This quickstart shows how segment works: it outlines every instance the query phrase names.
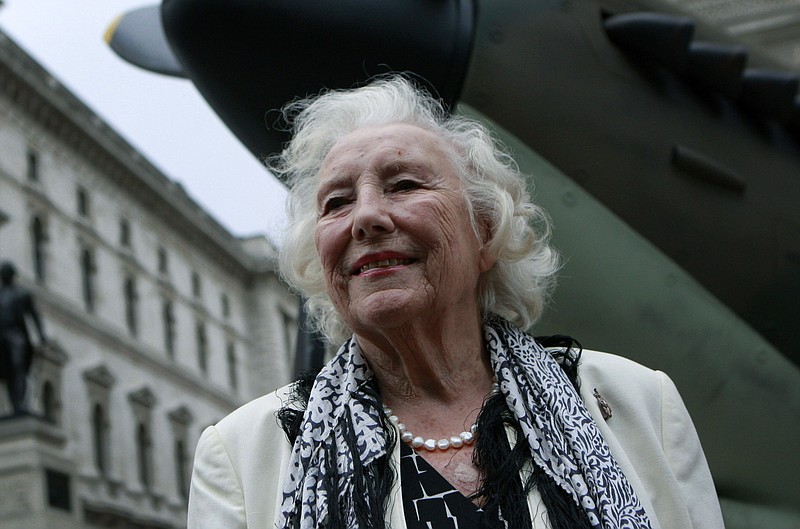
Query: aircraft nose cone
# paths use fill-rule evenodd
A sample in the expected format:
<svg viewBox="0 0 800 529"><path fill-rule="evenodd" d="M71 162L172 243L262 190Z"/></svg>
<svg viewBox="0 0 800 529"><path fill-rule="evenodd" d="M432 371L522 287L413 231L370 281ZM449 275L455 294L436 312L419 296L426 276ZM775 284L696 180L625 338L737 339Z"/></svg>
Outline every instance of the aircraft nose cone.
<svg viewBox="0 0 800 529"><path fill-rule="evenodd" d="M290 100L319 92L322 88L349 88L374 76L391 72L408 72L450 105L458 98L467 67L474 30L474 8L471 0L406 0L402 2L377 2L373 0L176 0L164 0L161 7L163 24L168 40L188 76L227 125L258 158L276 152L288 138L273 112Z"/></svg>

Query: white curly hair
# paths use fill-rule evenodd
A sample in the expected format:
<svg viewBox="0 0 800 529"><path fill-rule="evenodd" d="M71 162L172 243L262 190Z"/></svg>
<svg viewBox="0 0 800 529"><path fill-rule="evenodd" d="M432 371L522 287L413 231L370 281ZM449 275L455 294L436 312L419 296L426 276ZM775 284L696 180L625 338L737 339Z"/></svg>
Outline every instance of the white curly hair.
<svg viewBox="0 0 800 529"><path fill-rule="evenodd" d="M460 175L473 228L478 234L478 226L490 226L490 235L484 245L497 262L479 278L479 304L483 315L498 314L524 329L530 327L540 316L555 282L555 275L559 267L558 255L549 244L550 222L545 212L531 201L525 187L525 179L506 147L493 137L487 128L476 120L448 113L442 103L401 75L392 75L355 89L327 91L318 96L289 103L283 108L283 117L292 127L292 140L280 154L268 160L269 169L289 185L288 210L288 227L280 251L280 270L285 281L305 298L309 324L336 345L352 334L326 294L322 267L315 246L317 177L327 153L340 139L361 127L399 123L414 125L437 134L451 147L453 158Z"/></svg>

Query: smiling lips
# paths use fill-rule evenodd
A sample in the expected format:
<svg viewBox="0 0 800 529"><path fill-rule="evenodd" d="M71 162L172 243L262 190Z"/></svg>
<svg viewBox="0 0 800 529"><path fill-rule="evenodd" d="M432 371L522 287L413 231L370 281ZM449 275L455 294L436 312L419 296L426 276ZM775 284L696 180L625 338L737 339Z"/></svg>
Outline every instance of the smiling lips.
<svg viewBox="0 0 800 529"><path fill-rule="evenodd" d="M363 265L358 269L357 274L360 274L373 269L384 268L394 266L400 266L410 264L415 260L411 259L383 259L369 262Z"/></svg>

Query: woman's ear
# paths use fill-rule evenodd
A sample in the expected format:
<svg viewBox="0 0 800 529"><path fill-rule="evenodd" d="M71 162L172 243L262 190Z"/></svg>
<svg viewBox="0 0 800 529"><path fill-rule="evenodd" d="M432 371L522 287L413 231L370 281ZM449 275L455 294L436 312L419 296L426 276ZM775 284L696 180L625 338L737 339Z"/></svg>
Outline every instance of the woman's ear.
<svg viewBox="0 0 800 529"><path fill-rule="evenodd" d="M493 253L486 244L481 247L480 251L480 255L479 268L482 273L487 271L493 267L496 261L496 258Z"/></svg>
<svg viewBox="0 0 800 529"><path fill-rule="evenodd" d="M493 267L496 261L496 255L492 248L493 231L493 227L490 221L486 219L481 219L479 222L479 230L481 245L479 252L480 255L479 266L481 272L485 272Z"/></svg>

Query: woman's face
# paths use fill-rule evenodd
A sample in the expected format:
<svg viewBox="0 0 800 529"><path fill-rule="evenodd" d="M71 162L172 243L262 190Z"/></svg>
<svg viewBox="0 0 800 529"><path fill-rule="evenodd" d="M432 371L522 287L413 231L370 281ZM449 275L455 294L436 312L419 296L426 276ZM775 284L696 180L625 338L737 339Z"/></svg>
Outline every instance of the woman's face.
<svg viewBox="0 0 800 529"><path fill-rule="evenodd" d="M318 179L316 245L325 276L326 290L343 319L356 332L394 328L419 317L432 322L444 317L474 314L477 308L477 284L480 273L490 268L493 261L485 256L470 222L465 197L446 143L428 131L406 123L359 128L337 142L324 160Z"/></svg>

